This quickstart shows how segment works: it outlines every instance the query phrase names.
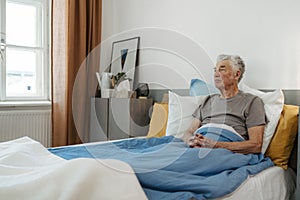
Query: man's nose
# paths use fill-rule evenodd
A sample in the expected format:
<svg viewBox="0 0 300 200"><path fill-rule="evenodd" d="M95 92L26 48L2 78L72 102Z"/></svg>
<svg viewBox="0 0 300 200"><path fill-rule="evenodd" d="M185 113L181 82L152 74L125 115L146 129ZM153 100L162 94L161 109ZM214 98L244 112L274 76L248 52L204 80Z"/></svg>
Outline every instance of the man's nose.
<svg viewBox="0 0 300 200"><path fill-rule="evenodd" d="M220 75L219 71L217 70L215 70L214 75L215 77L219 77Z"/></svg>

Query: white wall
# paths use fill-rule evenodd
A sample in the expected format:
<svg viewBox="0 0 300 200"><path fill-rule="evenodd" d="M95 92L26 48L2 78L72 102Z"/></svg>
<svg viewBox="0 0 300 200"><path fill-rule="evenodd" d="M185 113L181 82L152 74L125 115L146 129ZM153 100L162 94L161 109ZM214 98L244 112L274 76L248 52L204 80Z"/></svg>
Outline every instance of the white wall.
<svg viewBox="0 0 300 200"><path fill-rule="evenodd" d="M244 82L255 88L266 89L280 88L287 89L300 89L300 28L299 24L300 18L300 1L296 0L221 0L103 0L103 17L102 38L106 44L102 50L101 61L104 66L109 62L111 51L111 42L120 39L132 36L141 36L141 50L140 63L141 67L137 70L138 82L151 82L173 88L187 88L191 77L199 77L211 83L213 63L217 55L222 53L237 54L243 57L247 67ZM170 81L161 81L169 78Z"/></svg>

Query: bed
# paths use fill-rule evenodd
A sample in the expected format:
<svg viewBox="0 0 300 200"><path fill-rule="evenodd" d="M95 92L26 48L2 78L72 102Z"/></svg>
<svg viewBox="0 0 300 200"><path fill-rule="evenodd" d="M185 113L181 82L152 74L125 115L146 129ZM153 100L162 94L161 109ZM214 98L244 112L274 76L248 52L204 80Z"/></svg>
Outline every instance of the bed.
<svg viewBox="0 0 300 200"><path fill-rule="evenodd" d="M193 97L181 96L175 93L169 93L169 103L154 103L148 137L124 139L115 141L107 141L46 149L37 142L27 138L22 138L0 144L1 166L0 196L16 200L21 194L24 199L42 199L46 197L51 199L205 199L294 199L297 183L295 160L295 153L297 149L297 130L299 122L299 107L283 103L282 93L277 91L271 92L261 92L243 86L244 90L260 95L266 106L266 110L270 111L274 125L266 130L274 133L265 133L263 154L251 155L234 154L224 149L190 149L179 139L195 106L201 101L201 94L197 94ZM208 133L207 137L217 137L221 140L238 140L238 138L223 128L213 127ZM161 112L167 113L163 120L154 120L156 115L161 116ZM173 113L180 113L179 118ZM196 89L191 87L190 91ZM277 109L281 104L281 109ZM32 193L33 188L36 192Z"/></svg>

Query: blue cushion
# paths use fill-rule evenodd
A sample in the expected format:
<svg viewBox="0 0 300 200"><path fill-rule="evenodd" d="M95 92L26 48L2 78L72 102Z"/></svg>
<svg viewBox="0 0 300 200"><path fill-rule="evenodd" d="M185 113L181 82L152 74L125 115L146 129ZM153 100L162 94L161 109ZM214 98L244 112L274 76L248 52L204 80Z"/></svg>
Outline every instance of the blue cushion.
<svg viewBox="0 0 300 200"><path fill-rule="evenodd" d="M219 90L212 85L208 84L205 82L199 79L192 79L190 83L190 96L196 96L207 95L212 94L219 93Z"/></svg>

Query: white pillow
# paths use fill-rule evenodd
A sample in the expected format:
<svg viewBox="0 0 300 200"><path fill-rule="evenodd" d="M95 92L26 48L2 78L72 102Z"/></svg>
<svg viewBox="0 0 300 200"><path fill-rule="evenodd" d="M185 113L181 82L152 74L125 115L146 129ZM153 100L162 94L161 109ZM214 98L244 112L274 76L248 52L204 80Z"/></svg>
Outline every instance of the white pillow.
<svg viewBox="0 0 300 200"><path fill-rule="evenodd" d="M196 109L198 107L205 97L206 96L181 96L169 91L169 98L168 111L169 109L168 117L166 133L167 136L170 135L180 138L184 135L184 133L190 126L193 120L193 116L192 115Z"/></svg>
<svg viewBox="0 0 300 200"><path fill-rule="evenodd" d="M263 141L262 152L264 154L274 134L276 128L283 108L284 102L284 97L283 93L281 89L278 89L272 92L264 92L251 88L245 84L240 82L239 89L245 92L246 93L250 93L255 95L261 98L264 103L264 106L267 117L269 121L265 128Z"/></svg>

